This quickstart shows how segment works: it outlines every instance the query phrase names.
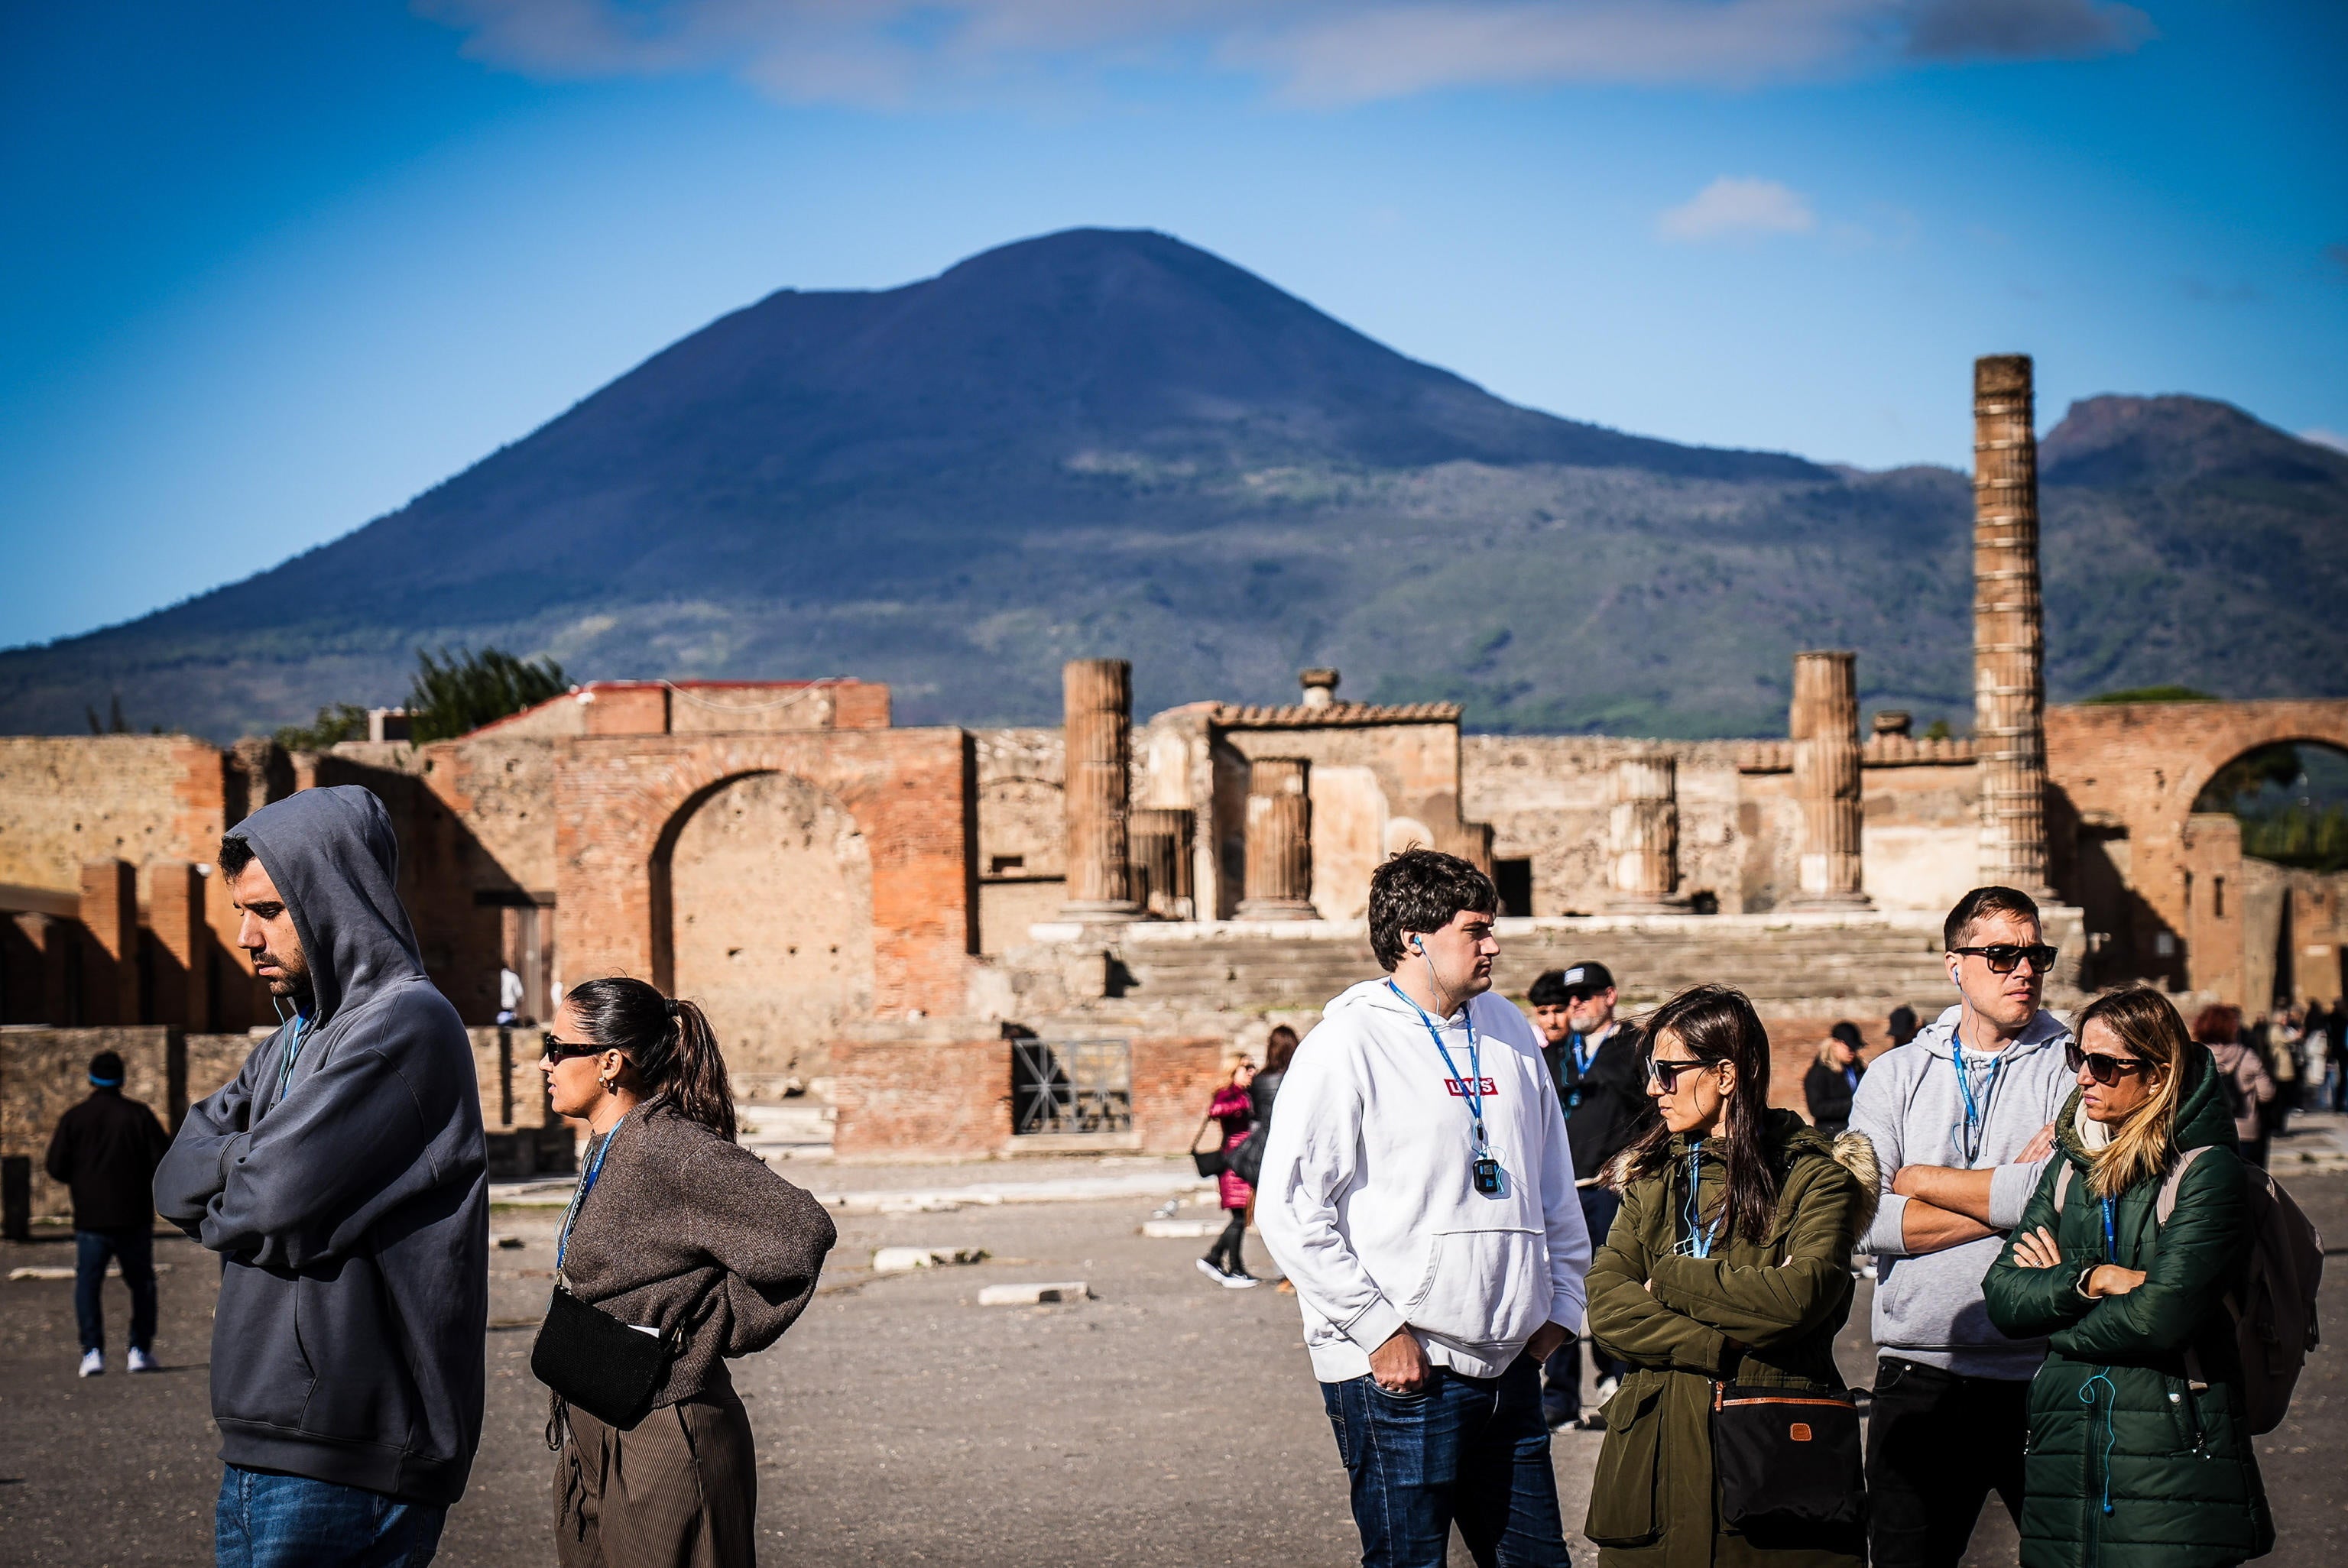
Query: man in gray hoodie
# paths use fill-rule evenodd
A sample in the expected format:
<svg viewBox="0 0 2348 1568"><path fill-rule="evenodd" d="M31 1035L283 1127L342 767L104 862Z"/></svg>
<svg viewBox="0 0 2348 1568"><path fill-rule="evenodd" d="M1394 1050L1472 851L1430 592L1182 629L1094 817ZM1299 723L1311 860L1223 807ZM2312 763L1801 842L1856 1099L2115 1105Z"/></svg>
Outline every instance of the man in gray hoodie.
<svg viewBox="0 0 2348 1568"><path fill-rule="evenodd" d="M160 1213L223 1257L211 1358L212 1407L226 1469L216 1511L216 1556L222 1568L346 1563L424 1564L434 1555L447 1508L462 1494L482 1427L488 1259L486 1150L469 1040L456 1011L429 981L396 891L396 843L382 803L362 787L308 789L256 813L222 839L218 864L241 916L238 939L275 999L290 1004L294 1016L252 1052L232 1085L191 1107L154 1181Z"/></svg>
<svg viewBox="0 0 2348 1568"><path fill-rule="evenodd" d="M1911 1040L1877 1059L1859 1083L1849 1127L1873 1141L1886 1191L1861 1247L1877 1258L1872 1331L1879 1355L1868 1439L1871 1561L1881 1568L1957 1564L1990 1490L2019 1518L2029 1382L2046 1354L2044 1340L2009 1340L1989 1322L1982 1282L2034 1191L2053 1145L2053 1121L2074 1086L2065 1054L2071 1032L2039 1003L2055 949L2043 945L2037 905L2014 888L1976 887L1952 909L1943 927L1948 970L1961 999Z"/></svg>

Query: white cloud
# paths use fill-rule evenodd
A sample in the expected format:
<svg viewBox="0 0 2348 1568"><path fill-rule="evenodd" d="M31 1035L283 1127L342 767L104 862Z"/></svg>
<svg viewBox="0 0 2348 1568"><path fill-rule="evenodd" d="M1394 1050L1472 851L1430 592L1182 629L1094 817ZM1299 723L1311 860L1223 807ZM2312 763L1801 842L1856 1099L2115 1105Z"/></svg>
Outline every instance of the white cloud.
<svg viewBox="0 0 2348 1568"><path fill-rule="evenodd" d="M723 71L787 99L897 107L994 97L1044 83L1096 80L1111 71L1211 68L1260 78L1291 101L1339 105L1457 87L1595 83L1737 86L1843 76L1959 58L2073 56L2135 47L2151 30L2137 11L2106 0L410 0L418 13L466 34L467 54L499 67L559 78Z"/></svg>
<svg viewBox="0 0 2348 1568"><path fill-rule="evenodd" d="M1807 198L1775 179L1720 176L1685 204L1663 211L1656 226L1662 238L1687 243L1775 234L1809 233L1817 227L1817 218Z"/></svg>
<svg viewBox="0 0 2348 1568"><path fill-rule="evenodd" d="M2300 439L2332 448L2348 454L2348 435L2322 428L2314 428L2299 432Z"/></svg>

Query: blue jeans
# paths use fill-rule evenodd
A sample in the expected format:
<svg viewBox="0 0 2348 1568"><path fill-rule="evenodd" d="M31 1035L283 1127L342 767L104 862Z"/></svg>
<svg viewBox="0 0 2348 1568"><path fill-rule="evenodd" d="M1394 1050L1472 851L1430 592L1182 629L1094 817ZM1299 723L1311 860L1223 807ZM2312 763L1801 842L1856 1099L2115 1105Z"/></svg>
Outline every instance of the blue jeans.
<svg viewBox="0 0 2348 1568"><path fill-rule="evenodd" d="M1343 1460L1349 1474L1353 1511L1362 1540L1364 1568L1443 1568L1454 1523L1479 1568L1570 1568L1536 1365L1522 1355L1497 1378L1474 1378L1437 1367L1422 1393L1406 1397L1387 1394L1368 1376L1321 1386Z"/></svg>
<svg viewBox="0 0 2348 1568"><path fill-rule="evenodd" d="M75 1304L80 1346L84 1351L105 1348L101 1294L108 1260L118 1261L131 1298L129 1347L143 1351L150 1349L157 1322L157 1286L151 1260L152 1231L145 1225L117 1231L76 1231L77 1264Z"/></svg>
<svg viewBox="0 0 2348 1568"><path fill-rule="evenodd" d="M446 1508L401 1502L383 1494L314 1479L256 1471L227 1466L215 1510L217 1568L422 1568L434 1557L446 1517Z"/></svg>

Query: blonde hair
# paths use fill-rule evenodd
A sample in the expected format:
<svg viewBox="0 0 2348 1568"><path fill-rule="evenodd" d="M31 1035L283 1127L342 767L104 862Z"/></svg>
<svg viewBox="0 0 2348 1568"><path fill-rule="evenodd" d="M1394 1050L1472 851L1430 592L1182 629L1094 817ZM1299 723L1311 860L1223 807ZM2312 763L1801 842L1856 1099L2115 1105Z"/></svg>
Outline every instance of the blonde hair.
<svg viewBox="0 0 2348 1568"><path fill-rule="evenodd" d="M2113 1197L2142 1181L2163 1176L2175 1154L2174 1124L2189 1052L2207 1049L2194 1044L2174 1006L2160 993L2146 987L2134 987L2108 993L2093 1002L2078 1018L2075 1037L2084 1048L2088 1025L2098 1022L2107 1026L2133 1055L2148 1064L2147 1099L2112 1130L2110 1141L2094 1153L2089 1184L2098 1197Z"/></svg>

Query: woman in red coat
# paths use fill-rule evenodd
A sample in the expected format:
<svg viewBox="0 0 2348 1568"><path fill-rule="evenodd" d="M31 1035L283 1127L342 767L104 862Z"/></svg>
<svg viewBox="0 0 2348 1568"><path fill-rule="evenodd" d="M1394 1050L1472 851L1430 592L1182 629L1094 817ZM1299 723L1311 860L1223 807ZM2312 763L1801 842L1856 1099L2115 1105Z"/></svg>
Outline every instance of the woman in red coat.
<svg viewBox="0 0 2348 1568"><path fill-rule="evenodd" d="M1241 1255L1252 1194L1251 1185L1227 1167L1219 1177L1220 1203L1228 1216L1226 1226L1207 1255L1199 1261L1200 1270L1230 1289L1251 1288L1261 1283L1246 1271ZM1252 1062L1241 1061L1227 1084L1217 1090L1207 1113L1221 1126L1225 1154L1237 1148L1248 1136L1255 1122L1249 1091L1256 1072Z"/></svg>

